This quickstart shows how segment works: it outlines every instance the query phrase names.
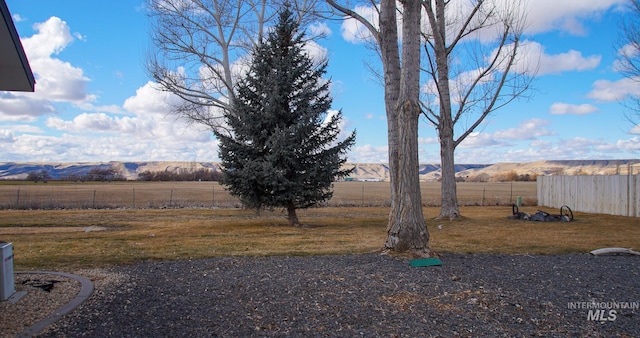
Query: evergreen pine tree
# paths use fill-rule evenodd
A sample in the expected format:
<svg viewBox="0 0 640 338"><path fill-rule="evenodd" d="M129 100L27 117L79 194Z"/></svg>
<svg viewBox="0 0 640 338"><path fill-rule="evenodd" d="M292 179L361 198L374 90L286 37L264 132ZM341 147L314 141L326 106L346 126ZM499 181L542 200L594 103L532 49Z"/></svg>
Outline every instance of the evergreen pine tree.
<svg viewBox="0 0 640 338"><path fill-rule="evenodd" d="M338 141L341 113L328 114L332 101L329 95L329 82L322 79L328 65L327 60L316 66L304 50L304 34L299 32L290 9L286 8L279 13L278 25L269 33L267 40L252 51L252 62L248 75L237 84L237 93L231 103L231 109L224 115L230 130L226 133L217 130L224 176L223 181L233 195L239 197L245 206L256 209L282 207L287 209L290 225L299 226L296 209L312 207L332 197L332 181L348 175L351 171L340 169L346 160L344 156L355 141L355 131L342 141Z"/></svg>

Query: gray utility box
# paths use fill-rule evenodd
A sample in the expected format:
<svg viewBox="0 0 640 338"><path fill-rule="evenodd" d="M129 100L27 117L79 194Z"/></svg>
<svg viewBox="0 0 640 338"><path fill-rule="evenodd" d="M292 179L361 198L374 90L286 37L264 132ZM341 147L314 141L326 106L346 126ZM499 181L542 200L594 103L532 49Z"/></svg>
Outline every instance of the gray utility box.
<svg viewBox="0 0 640 338"><path fill-rule="evenodd" d="M5 301L15 293L15 288L13 264L13 260L14 256L12 243L0 242L0 257L1 261L0 274L0 300Z"/></svg>

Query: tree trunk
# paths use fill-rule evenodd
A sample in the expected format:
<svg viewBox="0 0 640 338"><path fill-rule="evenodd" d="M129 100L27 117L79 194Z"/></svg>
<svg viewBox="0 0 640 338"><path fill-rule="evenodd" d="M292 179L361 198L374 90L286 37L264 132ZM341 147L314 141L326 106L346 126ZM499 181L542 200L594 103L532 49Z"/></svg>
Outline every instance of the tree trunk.
<svg viewBox="0 0 640 338"><path fill-rule="evenodd" d="M459 218L460 216L459 208L457 198L457 184L455 180L455 168L454 159L455 145L454 145L452 125L448 126L442 126L440 130L441 158L441 207L440 214L437 219L448 219L453 220Z"/></svg>
<svg viewBox="0 0 640 338"><path fill-rule="evenodd" d="M430 24L434 35L433 37L434 41L433 45L436 59L437 75L437 83L440 102L440 113L438 131L441 150L441 211L438 219L448 218L455 219L460 216L457 199L455 176L454 157L455 145L453 137L454 131L454 124L452 117L451 99L449 81L449 57L446 45L446 27L445 9L447 2L442 0L437 0L435 3L435 14L431 3L427 3Z"/></svg>
<svg viewBox="0 0 640 338"><path fill-rule="evenodd" d="M416 102L408 100L398 106L399 121L399 145L400 143L398 182L396 182L397 193L396 200L392 205L385 245L385 249L391 249L397 252L411 252L420 256L428 257L431 253L428 243L429 235L422 210L420 190L417 149L418 145L417 137L418 133L418 117L420 109Z"/></svg>
<svg viewBox="0 0 640 338"><path fill-rule="evenodd" d="M378 42L380 46L381 55L384 74L384 91L388 133L388 153L390 184L391 210L389 216L389 225L391 225L394 211L394 206L397 202L398 198L397 184L399 167L398 156L398 124L397 113L395 109L397 104L400 90L400 86L401 70L398 43L397 21L396 16L396 4L395 0L382 0L379 19L380 23L380 32Z"/></svg>
<svg viewBox="0 0 640 338"><path fill-rule="evenodd" d="M287 208L289 225L292 226L299 227L300 225L296 212L296 208L292 202L289 202Z"/></svg>
<svg viewBox="0 0 640 338"><path fill-rule="evenodd" d="M385 244L385 249L389 249L399 252L410 252L422 256L429 256L431 252L428 245L429 235L422 210L419 179L418 148L418 118L420 114L419 97L420 49L420 23L421 5L420 0L403 0L403 22L402 67L390 69L400 72L400 81L395 83L400 93L394 103L389 96L385 96L388 118L393 116L396 120L394 140L389 139L390 147L390 161L397 161L396 166L390 165L392 183L392 200ZM381 34L386 33L382 30L384 14L395 15L395 0L386 0L381 5ZM385 34L381 39L388 42L383 48L389 46L391 37ZM395 52L397 56L397 30L393 29L396 35L393 43L396 47ZM392 153L391 142L396 142ZM395 77L389 80L397 81L397 72ZM393 10L393 14L382 12ZM385 68L385 80L387 80L387 73Z"/></svg>
<svg viewBox="0 0 640 338"><path fill-rule="evenodd" d="M440 144L441 166L441 207L440 214L436 219L451 219L449 220L459 219L460 215L457 197L457 184L455 180L455 162L454 164L455 143L453 136L454 131L452 122L450 101L446 100L441 106L441 112L440 123L438 128ZM447 92L449 89L447 84L443 84Z"/></svg>

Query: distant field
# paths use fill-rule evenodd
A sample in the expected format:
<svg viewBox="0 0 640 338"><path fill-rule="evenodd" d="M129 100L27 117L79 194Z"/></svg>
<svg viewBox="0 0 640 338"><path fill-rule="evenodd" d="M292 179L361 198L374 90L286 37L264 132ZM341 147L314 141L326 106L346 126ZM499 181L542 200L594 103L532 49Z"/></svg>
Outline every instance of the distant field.
<svg viewBox="0 0 640 338"><path fill-rule="evenodd" d="M241 204L216 182L91 182L81 183L52 181L47 183L0 181L0 209L49 209L70 208L93 209L116 208L134 208L217 207L237 207ZM493 183L458 183L458 200L461 205L511 205L519 195L524 205L537 205L536 182L513 182ZM327 206L388 206L390 201L389 182L337 182L334 186L334 197L327 202ZM438 206L440 202L440 192L441 186L439 182L421 182L422 200L424 206Z"/></svg>

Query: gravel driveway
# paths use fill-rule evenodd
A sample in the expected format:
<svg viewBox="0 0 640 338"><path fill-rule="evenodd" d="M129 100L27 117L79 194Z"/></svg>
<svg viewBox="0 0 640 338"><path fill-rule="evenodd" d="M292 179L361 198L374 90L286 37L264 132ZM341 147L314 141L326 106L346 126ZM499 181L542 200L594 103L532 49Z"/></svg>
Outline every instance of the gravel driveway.
<svg viewBox="0 0 640 338"><path fill-rule="evenodd" d="M226 337L269 336L389 337L444 336L494 337L501 336L640 336L640 256L593 256L586 254L545 256L444 254L442 267L410 267L408 259L367 253L366 255L250 258L246 257L167 262L148 262L132 266L114 268L110 271L126 276L122 284L97 291L86 303L46 331L42 336L141 337L222 336Z"/></svg>

